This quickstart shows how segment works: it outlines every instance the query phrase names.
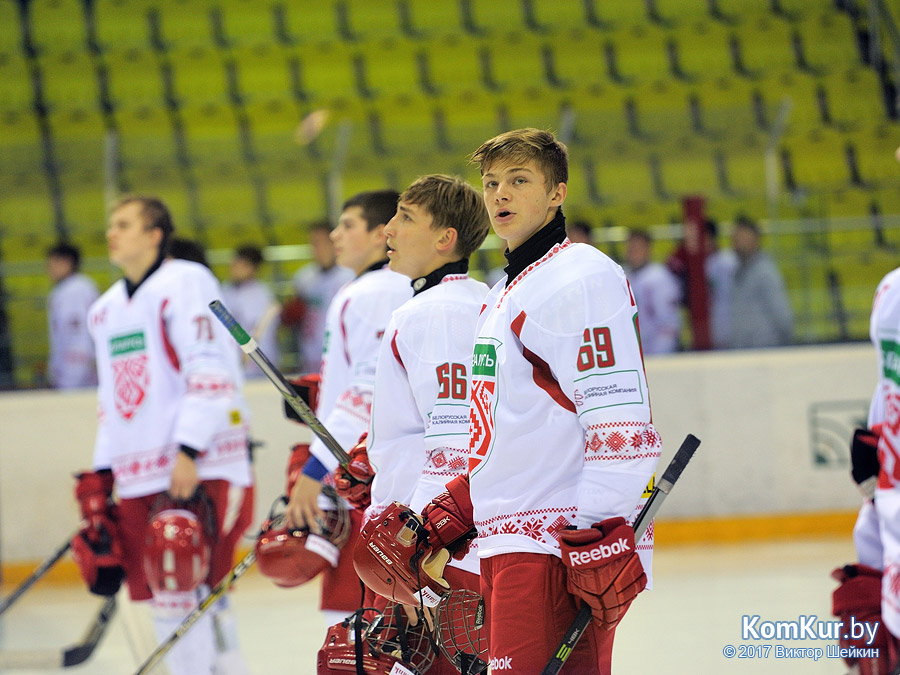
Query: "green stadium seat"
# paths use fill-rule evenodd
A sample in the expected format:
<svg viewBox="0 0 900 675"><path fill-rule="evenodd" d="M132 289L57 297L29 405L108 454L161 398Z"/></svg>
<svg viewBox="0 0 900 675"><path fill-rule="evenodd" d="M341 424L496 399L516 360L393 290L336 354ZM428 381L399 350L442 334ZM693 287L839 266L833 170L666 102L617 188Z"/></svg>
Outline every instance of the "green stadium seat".
<svg viewBox="0 0 900 675"><path fill-rule="evenodd" d="M106 207L102 185L64 189L64 207L71 237L94 249L83 253L103 254L106 252L105 239L106 222L107 218Z"/></svg>
<svg viewBox="0 0 900 675"><path fill-rule="evenodd" d="M393 1L372 2L368 0L345 0L336 4L343 4L352 33L361 41L375 41L387 38L399 37L401 34L398 3Z"/></svg>
<svg viewBox="0 0 900 675"><path fill-rule="evenodd" d="M20 16L17 3L11 2L2 2L0 5L0 55L8 56L21 53L22 45L22 38Z"/></svg>
<svg viewBox="0 0 900 675"><path fill-rule="evenodd" d="M220 4L219 8L222 14L224 32L229 42L235 46L248 47L273 44L275 35L272 2L260 2L256 0L231 0Z"/></svg>
<svg viewBox="0 0 900 675"><path fill-rule="evenodd" d="M886 120L885 108L881 98L881 90L877 74L870 68L854 68L835 72L825 77L822 83L828 92L833 118L840 123L857 126Z"/></svg>
<svg viewBox="0 0 900 675"><path fill-rule="evenodd" d="M463 38L456 33L436 38L430 43L421 47L426 55L430 77L443 94L450 95L466 91L470 92L481 89L484 85L479 54L480 46L472 41Z"/></svg>
<svg viewBox="0 0 900 675"><path fill-rule="evenodd" d="M358 96L349 49L339 43L327 43L319 45L304 45L287 51L289 66L292 58L298 59L301 80L303 88L314 103L321 104L330 104L340 99L350 100Z"/></svg>
<svg viewBox="0 0 900 675"><path fill-rule="evenodd" d="M741 26L738 38L742 46L743 62L749 71L759 77L768 77L774 74L794 70L796 66L791 43L791 27L767 14L754 19L745 21Z"/></svg>
<svg viewBox="0 0 900 675"><path fill-rule="evenodd" d="M124 52L134 49L149 49L150 45L147 10L150 5L149 0L94 0L95 4L94 16L97 41L104 52Z"/></svg>
<svg viewBox="0 0 900 675"><path fill-rule="evenodd" d="M670 37L677 40L679 57L683 70L695 80L704 82L713 81L733 75L731 59L728 49L729 30L720 23L710 20L695 22L685 26Z"/></svg>
<svg viewBox="0 0 900 675"><path fill-rule="evenodd" d="M897 140L900 135L900 124L895 123L890 125L871 125L864 129L844 135L845 141L853 144L856 150L861 177L873 188L896 186L900 170L895 155Z"/></svg>
<svg viewBox="0 0 900 675"><path fill-rule="evenodd" d="M190 159L199 179L204 182L216 182L237 175L246 176L245 158L234 113L228 105L205 104L197 107L185 107L182 111L182 116L189 155Z"/></svg>
<svg viewBox="0 0 900 675"><path fill-rule="evenodd" d="M305 225L314 220L325 218L327 214L326 196L324 190L324 179L313 172L292 176L284 176L279 180L270 180L267 185L267 197L279 241L285 244L296 244L306 240Z"/></svg>
<svg viewBox="0 0 900 675"><path fill-rule="evenodd" d="M44 101L51 110L99 109L99 95L98 82L95 64L87 52L70 52L54 53L39 59L43 87Z"/></svg>
<svg viewBox="0 0 900 675"><path fill-rule="evenodd" d="M566 90L583 92L593 90L610 83L604 55L603 39L594 32L574 31L563 39L552 42L555 53L555 65L557 74L567 85Z"/></svg>
<svg viewBox="0 0 900 675"><path fill-rule="evenodd" d="M207 182L201 185L199 192L200 211L207 227L207 235L211 241L222 241L232 243L238 241L265 241L266 237L259 220L252 184L248 180L228 181L224 180L220 182Z"/></svg>
<svg viewBox="0 0 900 675"><path fill-rule="evenodd" d="M218 51L211 48L198 48L185 51L171 52L171 60L175 94L179 104L191 106L209 103L216 104L224 104L228 99L227 81L222 56Z"/></svg>
<svg viewBox="0 0 900 675"><path fill-rule="evenodd" d="M8 112L0 114L0 169L0 194L7 195L20 191L26 191L43 188L46 184L43 163L43 153L41 148L40 133L35 116L29 113L18 113Z"/></svg>
<svg viewBox="0 0 900 675"><path fill-rule="evenodd" d="M626 80L632 83L651 83L669 79L669 65L665 48L665 33L651 26L637 25L617 32L616 36L608 41L615 47L620 72Z"/></svg>
<svg viewBox="0 0 900 675"><path fill-rule="evenodd" d="M804 188L823 191L839 189L850 186L850 182L845 156L846 141L843 135L836 131L825 128L820 128L787 140L784 145L790 150L794 171L794 175L798 185Z"/></svg>
<svg viewBox="0 0 900 675"><path fill-rule="evenodd" d="M333 2L309 2L300 4L286 1L280 3L285 9L286 26L290 34L301 44L321 43L333 41L338 39L336 27L336 15Z"/></svg>
<svg viewBox="0 0 900 675"><path fill-rule="evenodd" d="M520 90L546 87L547 83L545 72L541 59L541 49L544 43L538 38L528 33L508 33L502 40L489 40L481 41L480 48L486 50L490 54L491 71L495 80L503 89Z"/></svg>
<svg viewBox="0 0 900 675"><path fill-rule="evenodd" d="M161 108L164 103L164 95L163 82L157 57L151 52L132 49L121 53L111 53L106 60L110 97L116 108L129 110L147 107Z"/></svg>
<svg viewBox="0 0 900 675"><path fill-rule="evenodd" d="M655 0L658 13L662 17L678 26L690 24L700 21L708 17L708 0Z"/></svg>
<svg viewBox="0 0 900 675"><path fill-rule="evenodd" d="M129 183L135 185L135 189L143 190L141 186L149 180L156 182L174 182L177 174L176 149L170 120L165 111L158 107L143 107L120 110L116 112L115 119L119 132L118 149L124 176Z"/></svg>
<svg viewBox="0 0 900 675"><path fill-rule="evenodd" d="M802 39L805 56L811 66L824 68L826 72L861 65L860 55L855 43L855 32L851 20L847 15L832 10L813 15L799 24L797 28Z"/></svg>
<svg viewBox="0 0 900 675"><path fill-rule="evenodd" d="M81 51L85 49L86 39L84 4L82 0L30 0L29 5L31 34L33 43L41 52Z"/></svg>
<svg viewBox="0 0 900 675"><path fill-rule="evenodd" d="M34 92L30 70L28 64L23 57L13 52L5 58L0 58L0 113L9 111L18 112L30 112L32 108L34 99Z"/></svg>
<svg viewBox="0 0 900 675"><path fill-rule="evenodd" d="M176 4L164 2L155 5L153 9L158 11L160 33L166 49L186 50L194 48L208 48L213 46L212 25L210 18L210 11L216 4L215 0L195 0L190 2Z"/></svg>
<svg viewBox="0 0 900 675"><path fill-rule="evenodd" d="M458 0L450 0L446 2L435 2L431 0L398 0L407 3L411 26L419 37L426 40L433 40L440 36L451 34L457 34L461 32L461 26L459 6Z"/></svg>
<svg viewBox="0 0 900 675"><path fill-rule="evenodd" d="M231 53L237 65L238 78L240 89L247 103L262 102L276 100L289 100L291 96L291 82L285 52L271 44L234 49Z"/></svg>
<svg viewBox="0 0 900 675"><path fill-rule="evenodd" d="M381 96L413 95L422 93L420 73L417 67L417 52L422 48L408 40L389 39L371 43L353 50L354 66L365 70L365 84L374 96Z"/></svg>
<svg viewBox="0 0 900 675"><path fill-rule="evenodd" d="M545 29L549 34L556 34L579 29L584 26L587 18L584 0L572 0L564 2L558 2L554 0L530 0L533 7L533 15L537 24ZM601 1L595 3L603 16L603 8L608 4Z"/></svg>
<svg viewBox="0 0 900 675"><path fill-rule="evenodd" d="M661 157L662 177L663 185L668 193L679 199L687 195L700 194L709 195L719 193L720 187L712 153L702 152L706 148L699 147L692 152L683 151L679 154L668 155L664 153Z"/></svg>

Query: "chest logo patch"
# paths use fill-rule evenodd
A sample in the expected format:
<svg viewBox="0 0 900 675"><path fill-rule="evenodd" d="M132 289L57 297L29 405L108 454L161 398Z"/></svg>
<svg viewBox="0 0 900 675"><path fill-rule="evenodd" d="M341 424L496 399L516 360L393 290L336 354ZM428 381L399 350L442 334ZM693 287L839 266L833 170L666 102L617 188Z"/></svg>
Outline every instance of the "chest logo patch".
<svg viewBox="0 0 900 675"><path fill-rule="evenodd" d="M469 412L469 431L470 435L469 454L469 473L471 474L487 456L491 448L494 434L494 411L496 407L497 391L497 353L495 344L482 342L475 345L473 357L471 397Z"/></svg>
<svg viewBox="0 0 900 675"><path fill-rule="evenodd" d="M149 383L149 371L145 337L143 331L139 331L110 339L110 353L114 379L114 400L116 409L124 419L129 420L134 416L145 399Z"/></svg>

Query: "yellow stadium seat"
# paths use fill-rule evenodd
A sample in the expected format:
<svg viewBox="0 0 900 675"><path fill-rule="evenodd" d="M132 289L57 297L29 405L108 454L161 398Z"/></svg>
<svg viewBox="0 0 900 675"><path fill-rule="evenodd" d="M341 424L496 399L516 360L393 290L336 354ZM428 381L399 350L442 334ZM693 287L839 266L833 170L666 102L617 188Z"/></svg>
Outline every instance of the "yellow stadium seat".
<svg viewBox="0 0 900 675"><path fill-rule="evenodd" d="M86 42L84 3L80 0L30 0L29 6L31 34L34 45L42 52L59 52L84 50Z"/></svg>
<svg viewBox="0 0 900 675"><path fill-rule="evenodd" d="M99 93L96 66L91 57L85 52L68 51L61 53L53 53L39 59L45 103L53 110L92 109L99 109Z"/></svg>
<svg viewBox="0 0 900 675"><path fill-rule="evenodd" d="M17 112L31 112L34 100L34 88L30 69L25 59L20 54L12 53L6 58L0 59L0 112L12 111Z"/></svg>
<svg viewBox="0 0 900 675"><path fill-rule="evenodd" d="M94 16L97 41L103 52L123 52L134 49L150 49L149 29L147 11L150 6L150 0L95 0Z"/></svg>

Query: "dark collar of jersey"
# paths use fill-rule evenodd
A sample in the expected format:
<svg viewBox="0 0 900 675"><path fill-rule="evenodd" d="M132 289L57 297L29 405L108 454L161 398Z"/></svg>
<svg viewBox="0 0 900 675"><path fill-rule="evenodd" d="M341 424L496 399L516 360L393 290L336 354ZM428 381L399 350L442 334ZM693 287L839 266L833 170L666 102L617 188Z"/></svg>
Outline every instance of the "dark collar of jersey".
<svg viewBox="0 0 900 675"><path fill-rule="evenodd" d="M412 287L415 295L439 284L444 277L454 274L466 274L468 270L468 259L462 259L444 265L424 276L416 279L411 282Z"/></svg>
<svg viewBox="0 0 900 675"><path fill-rule="evenodd" d="M129 279L125 278L125 282L126 292L129 299L132 298L137 289L161 266L165 259L165 254L162 252L155 262L148 270L140 281L136 283L131 282Z"/></svg>
<svg viewBox="0 0 900 675"><path fill-rule="evenodd" d="M565 221L566 220L560 207L553 219L512 252L507 249L504 254L508 262L504 270L507 275L506 286L531 264L539 259L555 245L563 242L566 238Z"/></svg>
<svg viewBox="0 0 900 675"><path fill-rule="evenodd" d="M381 269L390 261L386 258L385 259L378 261L362 271L357 277L358 279L365 274L374 271Z"/></svg>

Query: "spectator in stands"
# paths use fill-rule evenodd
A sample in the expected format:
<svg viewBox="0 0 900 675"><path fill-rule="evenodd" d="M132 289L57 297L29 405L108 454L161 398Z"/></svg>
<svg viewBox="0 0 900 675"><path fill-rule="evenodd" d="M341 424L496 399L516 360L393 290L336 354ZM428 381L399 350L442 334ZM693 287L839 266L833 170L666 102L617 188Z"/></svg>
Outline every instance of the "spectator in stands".
<svg viewBox="0 0 900 675"><path fill-rule="evenodd" d="M174 237L168 241L168 257L175 259L181 259L199 263L209 268L204 247L196 241L185 238Z"/></svg>
<svg viewBox="0 0 900 675"><path fill-rule="evenodd" d="M729 347L729 338L731 330L731 311L733 278L739 261L734 250L720 248L718 244L718 225L714 220L706 219L703 228L703 236L701 240L704 253L704 279L706 284L709 319L710 342L713 348L721 349ZM692 288L688 278L689 242L684 238L666 262L667 267L678 279L681 285L684 304L690 312L692 305Z"/></svg>
<svg viewBox="0 0 900 675"><path fill-rule="evenodd" d="M48 380L52 387L62 389L97 386L97 379L93 345L86 323L89 308L98 297L98 290L92 279L80 273L80 250L69 244L61 243L49 249L47 256L47 271L54 284L47 301L49 336Z"/></svg>
<svg viewBox="0 0 900 675"><path fill-rule="evenodd" d="M771 258L761 250L759 226L747 217L741 216L736 220L732 236L733 247L740 263L735 272L731 308L731 333L729 345L734 348L747 348L768 347L791 344L793 319L783 279Z"/></svg>
<svg viewBox="0 0 900 675"><path fill-rule="evenodd" d="M704 267L708 291L710 326L711 339L713 348L721 349L729 346L731 331L734 277L739 263L738 256L734 250L718 246L718 227L715 221L708 219L705 224L704 241L706 256Z"/></svg>
<svg viewBox="0 0 900 675"><path fill-rule="evenodd" d="M330 237L331 225L326 221L313 223L309 230L309 239L313 260L298 270L291 281L297 296L285 305L282 315L282 323L291 327L296 335L300 373L319 373L323 349L326 311L333 297L342 286L354 278L353 270L336 265L334 248Z"/></svg>
<svg viewBox="0 0 900 675"><path fill-rule="evenodd" d="M245 244L236 250L229 269L230 282L223 287L223 299L225 304L240 324L257 342L262 350L273 364L279 364L280 354L277 337L281 308L269 287L258 278L259 270L263 262L263 254L259 247ZM244 369L246 377L263 377L263 373L252 361L244 356Z"/></svg>
<svg viewBox="0 0 900 675"><path fill-rule="evenodd" d="M678 350L681 327L681 289L677 278L663 264L651 261L652 238L645 230L631 230L626 241L625 263L624 268L637 304L642 350L645 355L671 353Z"/></svg>
<svg viewBox="0 0 900 675"><path fill-rule="evenodd" d="M577 220L567 223L566 230L568 239L574 243L585 243L593 246L595 245L591 226L588 222L581 220Z"/></svg>

